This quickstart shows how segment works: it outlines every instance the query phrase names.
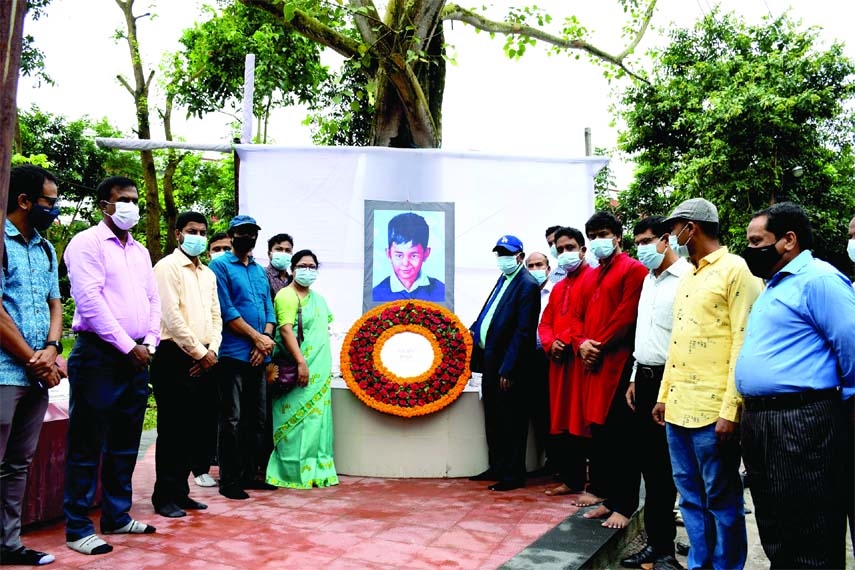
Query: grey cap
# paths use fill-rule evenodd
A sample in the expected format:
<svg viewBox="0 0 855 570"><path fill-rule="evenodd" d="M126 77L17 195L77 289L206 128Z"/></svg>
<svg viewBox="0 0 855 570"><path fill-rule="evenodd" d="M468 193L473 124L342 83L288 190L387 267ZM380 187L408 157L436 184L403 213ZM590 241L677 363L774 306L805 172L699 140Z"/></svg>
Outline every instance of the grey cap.
<svg viewBox="0 0 855 570"><path fill-rule="evenodd" d="M669 224L678 219L693 221L711 222L718 223L719 219L717 209L715 205L707 200L702 198L693 198L685 201L680 204L673 210L664 223Z"/></svg>

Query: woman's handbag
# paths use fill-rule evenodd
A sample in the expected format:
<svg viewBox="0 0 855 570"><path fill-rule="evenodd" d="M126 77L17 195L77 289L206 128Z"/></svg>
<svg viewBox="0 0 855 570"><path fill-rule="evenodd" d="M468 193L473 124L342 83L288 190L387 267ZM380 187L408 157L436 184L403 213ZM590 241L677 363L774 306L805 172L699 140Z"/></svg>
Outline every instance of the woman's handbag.
<svg viewBox="0 0 855 570"><path fill-rule="evenodd" d="M279 356L274 358L268 368L267 378L269 390L272 392L273 397L280 397L288 393L297 385L298 373L298 365L292 354L287 350ZM297 326L297 339L298 347L302 344L304 337L303 332L302 309L300 300L298 295Z"/></svg>

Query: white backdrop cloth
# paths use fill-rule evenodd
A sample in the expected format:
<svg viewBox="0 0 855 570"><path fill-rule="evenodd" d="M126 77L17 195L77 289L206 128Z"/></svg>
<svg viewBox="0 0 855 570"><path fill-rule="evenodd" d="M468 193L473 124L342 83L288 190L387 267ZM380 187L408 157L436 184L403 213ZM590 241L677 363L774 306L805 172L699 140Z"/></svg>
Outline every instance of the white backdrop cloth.
<svg viewBox="0 0 855 570"><path fill-rule="evenodd" d="M257 261L267 266L266 239L280 232L294 236L294 251L309 248L318 256L321 266L315 289L325 297L335 317L336 340L362 315L364 254L364 200L424 202L455 202L455 312L468 327L474 320L499 275L492 249L503 234L514 234L522 240L527 254L537 250L549 254L543 232L550 225L570 225L584 231L584 223L593 212L593 177L608 161L603 157L557 158L494 155L414 149L330 147L293 148L262 145L235 145L240 159L239 213L253 216L262 228L255 251Z"/></svg>

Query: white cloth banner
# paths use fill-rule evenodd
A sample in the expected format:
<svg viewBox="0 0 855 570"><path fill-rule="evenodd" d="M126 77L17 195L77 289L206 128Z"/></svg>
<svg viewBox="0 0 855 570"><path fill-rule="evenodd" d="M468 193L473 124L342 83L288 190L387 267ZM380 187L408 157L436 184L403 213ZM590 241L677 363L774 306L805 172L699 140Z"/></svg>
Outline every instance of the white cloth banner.
<svg viewBox="0 0 855 570"><path fill-rule="evenodd" d="M257 145L235 145L240 159L239 213L254 216L261 227L255 258L267 266L266 239L281 232L294 236L294 250L310 249L318 256L321 266L315 289L325 297L335 317L334 331L345 332L362 313L364 256L364 200L455 203L455 267L454 286L455 312L468 327L474 320L499 275L492 249L503 234L513 234L524 242L526 254L537 251L549 254L543 231L550 225L570 225L583 231L584 223L593 212L593 177L608 161L603 157L588 157L575 159L493 155L414 149L327 147L300 148Z"/></svg>

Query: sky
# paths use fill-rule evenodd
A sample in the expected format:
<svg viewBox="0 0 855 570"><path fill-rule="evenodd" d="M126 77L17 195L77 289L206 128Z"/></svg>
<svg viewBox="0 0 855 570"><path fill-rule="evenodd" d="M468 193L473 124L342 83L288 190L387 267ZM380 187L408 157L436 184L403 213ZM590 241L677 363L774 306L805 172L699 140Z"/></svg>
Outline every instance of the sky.
<svg viewBox="0 0 855 570"><path fill-rule="evenodd" d="M615 148L620 127L611 109L622 83L609 84L600 68L583 56L577 60L573 55L547 55L545 48L529 49L523 58L511 61L502 53L503 39L476 32L461 22L446 25L446 42L451 45L458 65L448 65L443 108L443 148L450 150L472 150L496 153L574 157L584 155L584 128L590 128L595 147ZM40 85L28 78L21 78L18 91L18 108L29 108L32 103L47 111L74 119L86 115L95 120L106 116L111 123L128 132L134 125L133 99L115 77L132 75L127 44L112 37L124 24L122 12L113 0L53 0L43 18L25 23L25 31L45 53L47 73L57 82L55 86ZM843 40L848 55L855 58L855 34L843 3L833 0L722 0L721 9L741 14L750 22L759 22L764 15L778 15L787 9L807 25L821 27L821 41ZM555 23L574 13L593 34L592 43L614 54L624 48L619 34L623 19L616 0L497 0L493 2L457 0L462 6L488 6L488 15L500 19L510 6L537 4L552 15ZM157 68L166 52L177 50L180 31L208 17L202 15L200 0L136 0L135 14L152 13L152 17L138 19L139 38L145 69ZM664 31L673 25L689 27L716 4L711 0L660 0L652 26L636 53L664 43ZM230 116L211 114L202 119L184 119L181 111L174 113L173 131L177 137L193 142L226 142L231 139ZM306 109L292 108L275 113L268 134L276 144L304 146L312 145L309 127L301 125ZM618 156L613 163L619 189L632 179L632 163ZM153 112L153 138L163 139L163 131ZM334 54L323 58L330 66L338 63ZM155 94L155 104L164 100Z"/></svg>

